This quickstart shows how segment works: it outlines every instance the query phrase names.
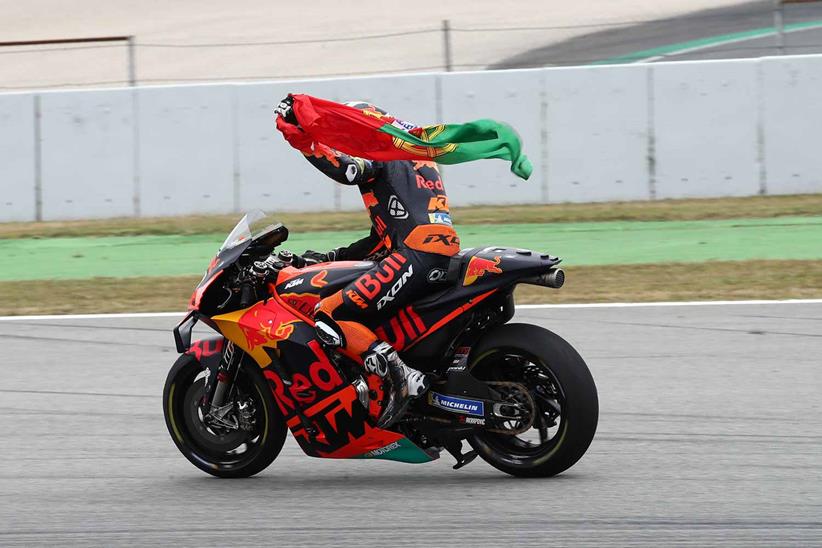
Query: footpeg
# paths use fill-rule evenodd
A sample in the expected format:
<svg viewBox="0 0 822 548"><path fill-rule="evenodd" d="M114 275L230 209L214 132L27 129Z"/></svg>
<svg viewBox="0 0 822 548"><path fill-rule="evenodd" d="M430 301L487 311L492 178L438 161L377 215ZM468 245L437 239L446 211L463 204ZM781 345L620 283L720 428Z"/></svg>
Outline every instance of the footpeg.
<svg viewBox="0 0 822 548"><path fill-rule="evenodd" d="M450 442L445 444L446 449L457 461L452 469L457 470L472 462L478 455L476 451L469 451L465 453L462 453L462 441L455 442Z"/></svg>
<svg viewBox="0 0 822 548"><path fill-rule="evenodd" d="M461 460L458 461L453 467L454 470L457 470L472 462L478 455L476 451L473 450L468 452L461 455Z"/></svg>

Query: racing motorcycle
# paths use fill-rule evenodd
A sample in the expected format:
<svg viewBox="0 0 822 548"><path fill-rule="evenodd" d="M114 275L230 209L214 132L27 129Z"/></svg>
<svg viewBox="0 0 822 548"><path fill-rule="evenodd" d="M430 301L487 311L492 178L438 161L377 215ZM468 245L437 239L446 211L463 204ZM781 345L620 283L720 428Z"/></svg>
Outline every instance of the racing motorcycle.
<svg viewBox="0 0 822 548"><path fill-rule="evenodd" d="M305 259L277 247L288 238L288 229L258 212L248 213L230 233L191 296L188 314L173 330L179 357L167 376L163 398L165 421L173 441L186 458L203 471L219 477L247 477L262 471L279 456L289 429L303 451L312 457L386 459L411 463L432 462L443 450L455 457L457 470L479 456L494 467L513 476L544 477L561 473L583 456L594 436L598 419L598 399L595 384L585 362L567 341L540 326L509 322L515 312L513 289L520 283L561 288L565 277L557 257L521 249L494 247L463 249L446 268L425 273L388 271L377 275L379 283L392 283L392 276L427 275L440 289L400 310L384 324L373 327L378 336L391 344L408 364L433 376L430 391L412 402L404 416L387 430L375 426L391 388L383 378L367 373L358 357L325 347L316 336L312 316L316 304L375 266L371 261L343 261L306 265ZM192 342L192 329L198 321L218 333Z"/></svg>

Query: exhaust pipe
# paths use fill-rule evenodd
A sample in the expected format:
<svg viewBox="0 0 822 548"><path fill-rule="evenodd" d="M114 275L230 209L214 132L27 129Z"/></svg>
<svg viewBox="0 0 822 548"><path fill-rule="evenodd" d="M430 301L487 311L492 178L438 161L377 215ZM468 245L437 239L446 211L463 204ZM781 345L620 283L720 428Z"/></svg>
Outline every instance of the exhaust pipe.
<svg viewBox="0 0 822 548"><path fill-rule="evenodd" d="M531 278L523 279L523 282L536 285L558 289L564 285L565 279L565 272L560 268L551 268L550 270L538 276Z"/></svg>

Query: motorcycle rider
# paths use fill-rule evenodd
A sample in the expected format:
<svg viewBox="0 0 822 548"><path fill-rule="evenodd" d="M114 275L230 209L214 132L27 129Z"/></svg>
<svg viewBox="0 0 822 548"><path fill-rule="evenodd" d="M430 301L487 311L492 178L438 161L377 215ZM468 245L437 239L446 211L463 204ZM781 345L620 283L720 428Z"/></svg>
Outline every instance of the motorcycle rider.
<svg viewBox="0 0 822 548"><path fill-rule="evenodd" d="M306 134L305 139L290 137L289 142L301 151L311 164L336 182L358 187L372 223L370 234L357 242L322 253L309 250L302 256L310 262L322 262L340 260L378 260L374 267L336 293L320 301L315 310L314 320L318 338L326 344L362 359L365 369L391 381L392 389L377 426L386 428L401 417L411 400L422 395L431 383L425 374L405 364L391 345L379 339L373 330L404 307L431 292L435 284L445 279L450 257L459 252L459 239L452 225L444 186L435 163L428 161L396 161L378 162L350 156L311 140ZM279 124L286 123L299 127L290 96L282 100L275 110ZM366 102L349 102L348 106L387 115L386 111Z"/></svg>

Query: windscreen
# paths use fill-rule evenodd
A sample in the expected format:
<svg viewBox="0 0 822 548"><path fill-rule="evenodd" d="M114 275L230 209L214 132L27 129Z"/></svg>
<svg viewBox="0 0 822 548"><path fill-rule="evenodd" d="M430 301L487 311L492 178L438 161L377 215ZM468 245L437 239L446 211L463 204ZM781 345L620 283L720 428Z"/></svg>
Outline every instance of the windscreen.
<svg viewBox="0 0 822 548"><path fill-rule="evenodd" d="M266 216L264 212L260 210L255 210L245 214L229 234L219 249L219 252L223 252L249 240L252 236L251 227L253 224Z"/></svg>

